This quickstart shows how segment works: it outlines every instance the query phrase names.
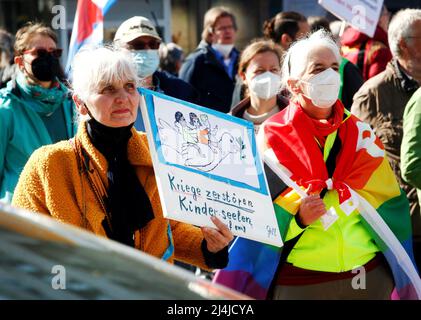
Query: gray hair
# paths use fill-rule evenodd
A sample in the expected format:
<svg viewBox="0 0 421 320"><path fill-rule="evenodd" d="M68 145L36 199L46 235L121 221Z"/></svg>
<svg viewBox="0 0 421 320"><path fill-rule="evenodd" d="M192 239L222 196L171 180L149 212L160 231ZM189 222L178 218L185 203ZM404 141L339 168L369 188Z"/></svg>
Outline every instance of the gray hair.
<svg viewBox="0 0 421 320"><path fill-rule="evenodd" d="M292 44L284 56L282 68L282 75L283 87L286 88L288 79L300 79L307 67L308 63L308 58L310 54L314 49L322 47L331 50L340 64L341 59L339 48L333 39L330 33L323 30L319 30L310 34L305 38L299 40Z"/></svg>
<svg viewBox="0 0 421 320"><path fill-rule="evenodd" d="M174 43L171 42L166 44L161 44L159 50L159 54L161 59L168 59L172 62L182 60L184 52L183 51L182 47Z"/></svg>
<svg viewBox="0 0 421 320"><path fill-rule="evenodd" d="M86 103L88 97L92 94L97 93L102 89L104 85L111 84L121 81L133 81L138 85L139 81L136 64L132 55L129 50L113 45L105 46L85 46L78 52L73 61L72 68L72 81L73 93L77 95L79 99ZM79 117L79 121L84 119Z"/></svg>
<svg viewBox="0 0 421 320"><path fill-rule="evenodd" d="M166 44L161 43L159 48L160 64L160 68L173 74L178 74L177 66L177 62L183 63L184 57L184 53L182 47L176 44L171 42Z"/></svg>
<svg viewBox="0 0 421 320"><path fill-rule="evenodd" d="M392 19L389 25L388 32L388 40L391 52L396 57L400 57L401 53L401 50L399 46L399 42L403 39L408 42L413 40L407 38L412 35L413 26L416 21L421 20L421 9L404 9L397 12Z"/></svg>

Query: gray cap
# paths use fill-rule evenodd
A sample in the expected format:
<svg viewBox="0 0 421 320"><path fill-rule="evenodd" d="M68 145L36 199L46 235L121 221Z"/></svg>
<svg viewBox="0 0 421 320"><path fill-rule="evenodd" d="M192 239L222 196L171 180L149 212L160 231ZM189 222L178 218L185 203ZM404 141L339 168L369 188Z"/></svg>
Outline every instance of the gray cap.
<svg viewBox="0 0 421 320"><path fill-rule="evenodd" d="M157 39L162 40L158 34L154 26L149 19L141 16L135 16L127 20L122 23L117 30L114 39L114 41L122 42L126 43L131 41L139 37L144 36L149 36Z"/></svg>

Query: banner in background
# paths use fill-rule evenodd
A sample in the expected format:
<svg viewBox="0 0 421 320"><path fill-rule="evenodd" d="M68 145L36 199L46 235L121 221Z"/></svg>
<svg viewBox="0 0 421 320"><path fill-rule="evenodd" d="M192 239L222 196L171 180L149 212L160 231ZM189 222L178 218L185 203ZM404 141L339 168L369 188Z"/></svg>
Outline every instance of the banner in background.
<svg viewBox="0 0 421 320"><path fill-rule="evenodd" d="M345 21L356 29L364 33L370 37L373 37L375 32L378 21L382 10L384 0L319 0L319 4L327 10L339 18Z"/></svg>

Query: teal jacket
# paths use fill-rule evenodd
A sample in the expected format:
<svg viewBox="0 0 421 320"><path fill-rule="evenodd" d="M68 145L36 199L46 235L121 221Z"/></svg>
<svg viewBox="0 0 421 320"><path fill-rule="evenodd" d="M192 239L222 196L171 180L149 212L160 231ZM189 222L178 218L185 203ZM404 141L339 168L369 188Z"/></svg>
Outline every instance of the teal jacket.
<svg viewBox="0 0 421 320"><path fill-rule="evenodd" d="M42 146L57 142L52 140L47 129L38 113L31 108L31 101L22 95L22 91L16 81L13 80L8 83L7 87L0 90L0 201L10 203L12 198L14 189L18 181L21 172L28 159L35 150ZM67 130L68 138L73 137L77 131L75 106L69 93L61 104L65 118L65 123Z"/></svg>

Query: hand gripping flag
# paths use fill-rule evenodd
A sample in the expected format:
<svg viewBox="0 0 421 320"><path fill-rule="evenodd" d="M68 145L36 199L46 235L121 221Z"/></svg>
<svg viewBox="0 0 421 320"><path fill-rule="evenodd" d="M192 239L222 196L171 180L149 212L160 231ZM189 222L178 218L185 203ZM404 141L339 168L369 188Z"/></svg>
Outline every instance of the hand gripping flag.
<svg viewBox="0 0 421 320"><path fill-rule="evenodd" d="M88 44L100 44L103 40L103 18L110 8L117 0L78 0L77 7L70 43L68 57L66 65L66 73L69 73L71 64L75 55L82 46Z"/></svg>

